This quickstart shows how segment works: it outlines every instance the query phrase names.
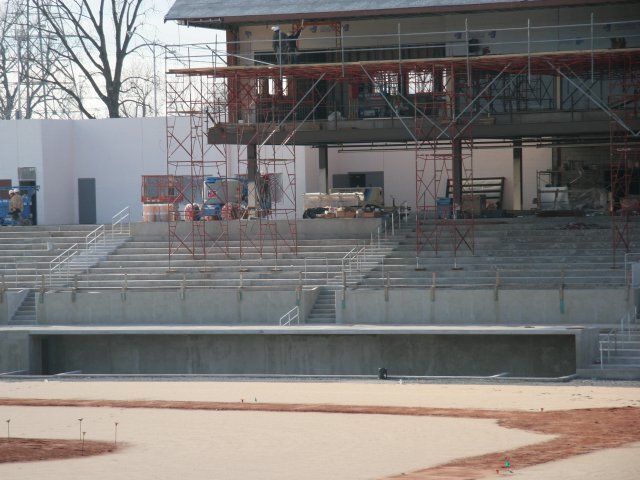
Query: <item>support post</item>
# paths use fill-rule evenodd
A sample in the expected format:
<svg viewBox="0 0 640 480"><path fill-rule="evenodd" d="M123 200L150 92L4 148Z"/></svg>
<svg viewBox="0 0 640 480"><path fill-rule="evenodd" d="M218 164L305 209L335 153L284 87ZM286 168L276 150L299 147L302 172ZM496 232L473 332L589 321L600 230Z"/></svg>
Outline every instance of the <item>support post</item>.
<svg viewBox="0 0 640 480"><path fill-rule="evenodd" d="M513 210L523 210L523 172L522 143L520 139L516 139L513 143ZM503 208L502 204L499 208Z"/></svg>
<svg viewBox="0 0 640 480"><path fill-rule="evenodd" d="M390 280L389 273L387 273L386 278L384 293L385 297L385 302L388 302L389 300L389 296Z"/></svg>
<svg viewBox="0 0 640 480"><path fill-rule="evenodd" d="M46 286L45 275L41 274L40 288L39 295L39 303L43 303L44 301L45 287Z"/></svg>
<svg viewBox="0 0 640 480"><path fill-rule="evenodd" d="M565 285L564 283L565 273L563 269L561 272L561 280L559 290L560 311L561 315L565 313L565 297L564 295Z"/></svg>
<svg viewBox="0 0 640 480"><path fill-rule="evenodd" d="M250 212L255 212L257 196L256 188L257 170L257 146L254 142L247 145L247 169L248 191L247 207Z"/></svg>
<svg viewBox="0 0 640 480"><path fill-rule="evenodd" d="M124 301L126 300L127 290L128 289L127 282L127 275L125 272L124 274L122 287L121 296L122 301Z"/></svg>
<svg viewBox="0 0 640 480"><path fill-rule="evenodd" d="M452 140L452 165L453 187L453 201L454 205L461 205L462 201L462 168L463 170L462 161L462 142L461 138L456 138Z"/></svg>
<svg viewBox="0 0 640 480"><path fill-rule="evenodd" d="M76 274L74 274L73 279L73 286L71 292L71 300L74 304L76 300L77 287L78 285L78 275Z"/></svg>
<svg viewBox="0 0 640 480"><path fill-rule="evenodd" d="M431 295L431 301L434 302L436 297L436 272L432 272L432 276Z"/></svg>
<svg viewBox="0 0 640 480"><path fill-rule="evenodd" d="M327 145L321 145L318 147L319 157L319 180L318 191L324 193L329 193L328 161L328 149Z"/></svg>
<svg viewBox="0 0 640 480"><path fill-rule="evenodd" d="M299 271L299 276L298 285L296 289L296 306L300 306L301 302L303 286L303 273Z"/></svg>

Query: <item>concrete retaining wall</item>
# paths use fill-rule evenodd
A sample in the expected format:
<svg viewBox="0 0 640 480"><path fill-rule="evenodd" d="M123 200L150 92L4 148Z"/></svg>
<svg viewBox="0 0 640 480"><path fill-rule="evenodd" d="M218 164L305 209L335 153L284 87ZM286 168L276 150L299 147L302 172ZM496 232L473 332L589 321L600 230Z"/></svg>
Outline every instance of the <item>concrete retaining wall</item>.
<svg viewBox="0 0 640 480"><path fill-rule="evenodd" d="M370 233L376 231L381 222L380 218L364 218L360 219L296 219L296 228L298 240L310 239L314 240L326 238L336 239L355 238L370 239ZM131 224L131 235L137 240L150 240L165 239L169 237L169 231L167 222L137 222ZM243 236L257 238L260 232L259 221L242 221L245 225ZM175 226L176 235L185 238L194 226L190 222L178 222ZM239 231L240 221L230 221L228 225L228 238L237 241L240 237ZM290 224L286 221L276 221L278 231L286 238L290 235ZM215 237L214 233L221 228L221 223L213 221L205 223L207 233Z"/></svg>
<svg viewBox="0 0 640 480"><path fill-rule="evenodd" d="M461 290L445 289L437 290L434 295L427 289L409 289L371 290L348 289L342 302L342 291L336 295L336 322L340 324L437 325L617 325L620 319L632 306L632 300L627 298L626 289L565 290L563 302L557 290L506 290L498 292L497 299L493 290ZM129 290L125 294L119 291L47 292L37 304L38 324L44 325L276 325L280 317L297 304L300 308L301 322L305 321L318 295L318 289L301 292L300 299L294 290L212 289L185 289L184 296L180 290L158 291Z"/></svg>
<svg viewBox="0 0 640 480"><path fill-rule="evenodd" d="M64 335L40 337L43 371L34 373L52 374L80 370L86 374L282 374L309 375L375 375L380 367L387 367L389 375L417 376L430 375L493 375L507 372L513 376L554 377L572 374L576 371L574 338L572 334L527 335L425 335L317 334L175 335L140 335Z"/></svg>
<svg viewBox="0 0 640 480"><path fill-rule="evenodd" d="M298 303L303 324L317 297L318 289L299 292L244 289L190 289L165 291L48 292L37 298L38 326L21 328L7 327L0 334L0 372L21 370L50 374L79 370L85 373L125 374L272 374L323 375L373 375L382 366L392 375L494 375L505 372L512 376L556 377L575 373L576 369L589 367L596 358L597 336L600 325L615 325L630 304L624 289L566 290L562 304L557 290L506 290L496 293L491 290L436 290L434 298L427 289L358 290L346 290L343 306L341 291L336 298L338 321L344 325L277 329L279 318ZM543 325L563 325L569 328L556 328ZM516 326L542 325L531 329ZM359 329L348 324L365 324ZM50 331L50 324L60 327Z"/></svg>
<svg viewBox="0 0 640 480"><path fill-rule="evenodd" d="M295 290L285 291L234 289L186 289L183 296L181 290L161 291L142 291L130 290L125 293L116 291L49 292L37 299L38 321L40 325L229 325L277 325L280 318L297 304L297 295ZM309 312L318 293L303 291L299 304L302 312Z"/></svg>
<svg viewBox="0 0 640 480"><path fill-rule="evenodd" d="M28 290L15 291L7 291L0 294L0 325L7 325L9 321L13 316L22 303L25 298L28 294Z"/></svg>
<svg viewBox="0 0 640 480"><path fill-rule="evenodd" d="M633 303L625 288L565 290L562 299L558 290L502 290L497 293L490 289L478 290L438 289L434 292L429 289L390 289L386 292L383 288L378 290L364 289L347 289L344 295L339 291L336 300L337 324L434 324L457 325L465 324L478 325L488 324L497 325L554 325L617 324L622 316L631 308Z"/></svg>
<svg viewBox="0 0 640 480"><path fill-rule="evenodd" d="M22 331L10 332L4 331L0 333L0 373L5 373L9 372L22 371L28 372L34 368L39 369L41 364L35 364L30 357L32 352L31 345L31 336L26 332Z"/></svg>

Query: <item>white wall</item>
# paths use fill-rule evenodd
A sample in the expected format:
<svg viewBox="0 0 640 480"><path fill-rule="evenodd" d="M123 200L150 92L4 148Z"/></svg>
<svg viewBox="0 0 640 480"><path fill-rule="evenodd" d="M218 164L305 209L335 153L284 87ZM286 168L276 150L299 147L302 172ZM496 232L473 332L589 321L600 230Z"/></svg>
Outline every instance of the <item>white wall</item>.
<svg viewBox="0 0 640 480"><path fill-rule="evenodd" d="M166 127L164 118L139 119L69 120L17 120L0 122L0 178L10 178L17 184L17 167L36 167L36 183L41 186L38 195L38 224L78 224L78 178L96 178L97 223L110 223L112 215L127 205L132 208L132 221L142 220L141 189L141 175L146 174L167 174L166 141Z"/></svg>
<svg viewBox="0 0 640 480"><path fill-rule="evenodd" d="M473 152L473 177L505 177L504 205L504 209L508 210L513 209L513 152L511 148L502 148L498 149L478 149Z"/></svg>
<svg viewBox="0 0 640 480"><path fill-rule="evenodd" d="M35 167L36 180L40 188L38 195L38 224L75 224L79 222L78 201L78 178L92 178L96 180L97 223L110 223L113 215L126 206L130 206L132 221L142 221L141 180L143 175L167 175L167 126L165 118L136 118L131 119L77 120L29 120L0 122L0 178L10 179L17 185L17 167ZM190 138L188 118L178 118L170 124L175 136L170 146L177 152L172 158L172 162L187 162L189 158ZM298 216L302 216L303 205L302 196L305 190L306 164L305 155L311 148L296 147L296 203ZM211 148L205 154L207 161L224 156L217 149ZM276 158L291 158L292 152L285 150L276 152ZM171 173L182 175L192 173L187 166ZM237 174L237 161L233 160L228 175ZM292 208L293 199L288 197L280 208ZM288 172L278 166L275 171L282 173L286 183ZM316 163L311 163L317 171L317 154L315 153ZM290 195L293 190L287 190L285 194ZM214 175L218 172L204 172ZM194 159L199 155L194 151Z"/></svg>
<svg viewBox="0 0 640 480"><path fill-rule="evenodd" d="M314 193L317 192L321 192L320 185L319 156L319 150L311 147L306 147L304 152L305 166L304 185L306 185L306 191ZM299 205L303 205L302 199ZM300 192L298 193L302 194L305 192Z"/></svg>
<svg viewBox="0 0 640 480"><path fill-rule="evenodd" d="M74 150L76 159L75 178L96 178L97 223L111 223L111 216L126 206L131 206L132 220L142 220L141 187L141 175L165 175L167 171L166 140L166 128L164 118L137 118L133 119L108 119L76 122L75 129L77 139ZM78 221L77 207L74 216L74 222Z"/></svg>
<svg viewBox="0 0 640 480"><path fill-rule="evenodd" d="M343 28L342 44L344 48L397 45L399 33L404 36L402 44L447 43L449 55L466 55L466 35L465 28L469 30L469 38L477 38L482 44L489 45L493 54L533 51L578 50L590 49L591 14L594 22L594 48L610 48L609 37L627 37L627 47L640 45L640 23L611 25L606 22L622 22L630 20L628 6L612 4L510 11L470 12L457 14L431 15L379 19L343 20L340 24ZM309 21L299 40L299 49L304 50L335 49L339 33L330 25L313 26L313 21ZM252 52L271 51L272 32L269 23L240 27L241 51L250 57ZM280 24L284 33L291 33L292 23ZM531 44L527 46L527 28L529 24ZM559 29L557 25L577 25L581 26Z"/></svg>
<svg viewBox="0 0 640 480"><path fill-rule="evenodd" d="M392 205L392 196L398 205L405 201L415 208L415 157L412 152L392 151L375 151L341 152L337 149L329 149L329 189L333 186L333 175L364 172L384 171L384 193L385 205Z"/></svg>
<svg viewBox="0 0 640 480"><path fill-rule="evenodd" d="M41 131L42 121L0 121L0 178L5 179L11 179L14 185L18 185L18 167L34 167L41 170L43 160Z"/></svg>
<svg viewBox="0 0 640 480"><path fill-rule="evenodd" d="M52 120L37 122L42 126L41 137L43 147L41 168L36 170L36 181L40 188L37 198L37 221L41 224L69 224L78 222L77 179L75 172L76 159L74 148L76 142L75 127L77 122ZM33 121L21 121L25 125L29 125Z"/></svg>
<svg viewBox="0 0 640 480"><path fill-rule="evenodd" d="M392 196L398 204L406 201L415 209L416 197L416 176L415 157L413 153L400 151L388 152L363 151L355 152L339 152L336 148L329 151L329 167L330 185L334 174L341 174L376 171L384 171L384 183L385 205L392 205ZM496 149L476 149L473 153L473 177L505 177L504 209L513 209L513 151L509 148L500 148ZM534 207L532 200L536 195L536 171L550 169L552 154L550 149L523 148L523 208L527 210ZM445 173L441 182L444 190L447 174ZM444 197L444 191L439 193Z"/></svg>
<svg viewBox="0 0 640 480"><path fill-rule="evenodd" d="M78 222L78 178L96 178L97 223L110 223L112 215L126 206L131 207L133 221L142 221L141 180L142 175L165 175L167 171L166 138L165 118L148 118L144 119L66 120L28 120L0 122L0 178L10 178L17 184L17 167L35 167L37 183L41 186L38 194L38 224L73 224ZM385 203L390 206L394 197L397 205L405 201L415 208L415 158L413 152L387 151L340 152L336 149L329 149L329 175L330 187L333 174L384 171ZM474 176L502 176L506 177L505 208L512 208L513 171L512 150L506 149L475 150L473 162ZM301 217L304 203L302 198L303 192L317 192L319 188L318 151L310 147L296 147L296 196L297 216ZM524 209L532 208L536 190L536 171L551 168L551 149L524 148L523 153ZM222 155L217 150L211 149L209 155ZM230 169L231 176L237 170Z"/></svg>
<svg viewBox="0 0 640 480"><path fill-rule="evenodd" d="M537 171L552 170L552 148L537 148L531 147L529 148L523 148L523 209L531 209L535 207L533 199L537 197Z"/></svg>

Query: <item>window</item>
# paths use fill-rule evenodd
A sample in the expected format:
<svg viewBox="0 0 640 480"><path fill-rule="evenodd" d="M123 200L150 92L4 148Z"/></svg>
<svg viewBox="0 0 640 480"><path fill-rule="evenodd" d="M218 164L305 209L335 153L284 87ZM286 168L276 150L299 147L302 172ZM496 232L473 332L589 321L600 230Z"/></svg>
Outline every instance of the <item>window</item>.
<svg viewBox="0 0 640 480"><path fill-rule="evenodd" d="M258 95L261 96L278 96L276 95L289 96L289 82L287 77L282 77L282 79L280 82L280 78L259 79L257 85ZM279 91L281 88L281 92Z"/></svg>
<svg viewBox="0 0 640 480"><path fill-rule="evenodd" d="M431 72L409 72L407 77L408 77L408 94L431 93L434 91L434 85L433 76Z"/></svg>
<svg viewBox="0 0 640 480"><path fill-rule="evenodd" d="M396 95L398 94L399 88L398 74L394 73L380 73L374 76L375 88L375 93L379 94Z"/></svg>

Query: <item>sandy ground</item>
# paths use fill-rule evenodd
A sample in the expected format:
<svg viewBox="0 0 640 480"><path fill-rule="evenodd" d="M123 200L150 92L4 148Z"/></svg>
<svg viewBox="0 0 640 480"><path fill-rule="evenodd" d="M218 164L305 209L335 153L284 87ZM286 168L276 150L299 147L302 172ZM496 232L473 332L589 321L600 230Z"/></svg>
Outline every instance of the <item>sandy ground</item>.
<svg viewBox="0 0 640 480"><path fill-rule="evenodd" d="M117 446L114 453L70 459L0 464L0 479L177 479L266 479L497 478L512 476L527 479L640 479L640 388L573 385L467 385L401 384L397 382L343 383L207 382L0 381L0 427L10 426L11 438L58 439L77 441L84 431L86 441L100 441ZM50 405L65 400L67 406L25 406L21 399L38 399ZM503 468L507 455L513 467ZM357 411L340 406L363 406ZM82 401L92 401L91 406L83 406Z"/></svg>

